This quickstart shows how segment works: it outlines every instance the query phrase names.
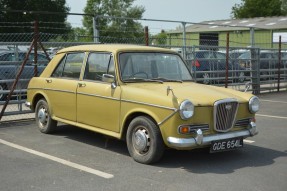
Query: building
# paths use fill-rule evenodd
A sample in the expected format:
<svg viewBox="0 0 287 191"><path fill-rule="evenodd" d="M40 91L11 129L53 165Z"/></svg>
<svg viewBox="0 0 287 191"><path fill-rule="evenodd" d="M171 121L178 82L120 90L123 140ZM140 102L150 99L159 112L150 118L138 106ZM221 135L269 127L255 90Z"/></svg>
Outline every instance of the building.
<svg viewBox="0 0 287 191"><path fill-rule="evenodd" d="M188 46L220 46L225 47L227 44L228 33L229 35L229 47L247 47L272 48L278 48L279 40L279 36L281 36L282 48L287 48L287 19L286 15L281 17L263 17L243 19L218 20L214 21L206 21L199 23L187 25L185 27L186 40L183 39L184 28L180 27L175 30L169 31L168 34L169 39L167 44L174 46L181 46L185 43L187 47Z"/></svg>

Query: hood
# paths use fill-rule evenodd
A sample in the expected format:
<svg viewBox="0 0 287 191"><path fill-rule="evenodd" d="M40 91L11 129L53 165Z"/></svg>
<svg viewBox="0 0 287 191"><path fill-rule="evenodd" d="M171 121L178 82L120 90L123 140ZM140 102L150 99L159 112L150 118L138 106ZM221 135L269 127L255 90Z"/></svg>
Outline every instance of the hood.
<svg viewBox="0 0 287 191"><path fill-rule="evenodd" d="M207 85L199 84L193 82L175 83L166 83L161 84L157 83L131 83L123 86L123 91L122 98L125 99L155 104L165 105L169 105L170 100L177 100L178 104L187 99L191 101L195 106L209 106L213 105L215 101L228 98L235 98L239 103L248 102L252 94L242 92L226 88L219 87Z"/></svg>

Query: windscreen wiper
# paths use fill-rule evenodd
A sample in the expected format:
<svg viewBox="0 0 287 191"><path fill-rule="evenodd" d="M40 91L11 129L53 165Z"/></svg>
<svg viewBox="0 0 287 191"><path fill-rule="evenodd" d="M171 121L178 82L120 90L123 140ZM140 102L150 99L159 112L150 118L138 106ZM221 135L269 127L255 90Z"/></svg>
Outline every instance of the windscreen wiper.
<svg viewBox="0 0 287 191"><path fill-rule="evenodd" d="M152 78L152 80L160 80L164 82L178 82L183 83L183 81L182 80L168 79L160 77L156 78Z"/></svg>
<svg viewBox="0 0 287 191"><path fill-rule="evenodd" d="M150 79L136 78L130 78L123 81L126 82L132 82L130 83L137 82L152 82L163 83L163 81L158 79Z"/></svg>

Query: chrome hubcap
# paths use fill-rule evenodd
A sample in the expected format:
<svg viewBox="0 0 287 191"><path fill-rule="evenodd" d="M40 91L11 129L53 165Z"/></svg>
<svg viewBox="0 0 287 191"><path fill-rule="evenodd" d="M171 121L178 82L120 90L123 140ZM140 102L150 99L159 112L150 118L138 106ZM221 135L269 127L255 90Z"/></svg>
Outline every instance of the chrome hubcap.
<svg viewBox="0 0 287 191"><path fill-rule="evenodd" d="M38 114L38 118L40 123L45 124L47 120L46 119L46 110L44 108L40 108L42 109L39 109Z"/></svg>
<svg viewBox="0 0 287 191"><path fill-rule="evenodd" d="M133 137L132 136L132 141L135 148L139 153L144 153L148 151L150 144L150 139L148 133L145 129L138 129L135 133Z"/></svg>

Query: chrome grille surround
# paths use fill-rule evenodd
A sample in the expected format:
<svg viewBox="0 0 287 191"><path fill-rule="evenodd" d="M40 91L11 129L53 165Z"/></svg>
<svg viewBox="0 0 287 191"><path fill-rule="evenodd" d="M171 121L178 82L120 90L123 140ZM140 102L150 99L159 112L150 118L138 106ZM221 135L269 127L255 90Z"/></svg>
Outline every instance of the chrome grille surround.
<svg viewBox="0 0 287 191"><path fill-rule="evenodd" d="M237 115L238 107L239 105L237 100L232 98L228 98L230 99L225 99L217 101L214 104L214 130L218 132L226 132L230 130L231 130L234 125L236 116Z"/></svg>

